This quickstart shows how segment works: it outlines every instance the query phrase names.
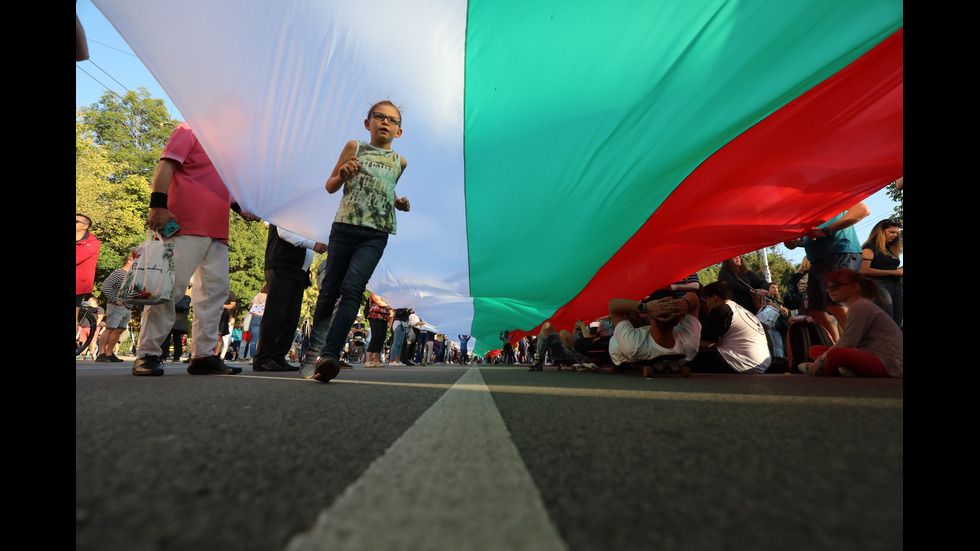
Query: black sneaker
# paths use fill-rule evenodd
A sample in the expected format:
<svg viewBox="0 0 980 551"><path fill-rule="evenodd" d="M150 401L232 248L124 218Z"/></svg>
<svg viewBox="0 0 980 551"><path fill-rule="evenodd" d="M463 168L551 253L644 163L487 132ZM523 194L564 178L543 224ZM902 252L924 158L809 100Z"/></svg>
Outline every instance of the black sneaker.
<svg viewBox="0 0 980 551"><path fill-rule="evenodd" d="M277 365L278 364L282 371L298 371L300 367L295 366L290 363L284 358L276 360Z"/></svg>
<svg viewBox="0 0 980 551"><path fill-rule="evenodd" d="M542 371L543 368L541 360L536 358L528 367L528 371Z"/></svg>
<svg viewBox="0 0 980 551"><path fill-rule="evenodd" d="M317 362L313 379L323 383L327 383L338 375L341 368L341 362L336 359L328 357L322 357Z"/></svg>
<svg viewBox="0 0 980 551"><path fill-rule="evenodd" d="M108 363L111 361L110 358L103 353L100 353L95 359L94 361L100 363Z"/></svg>
<svg viewBox="0 0 980 551"><path fill-rule="evenodd" d="M188 373L194 375L231 375L240 373L242 368L228 366L217 356L209 356L207 357L192 359L189 363L187 370Z"/></svg>
<svg viewBox="0 0 980 551"><path fill-rule="evenodd" d="M125 361L119 358L113 353L108 356L108 361L112 363L121 363Z"/></svg>
<svg viewBox="0 0 980 551"><path fill-rule="evenodd" d="M164 373L161 362L158 356L152 355L148 355L135 360L132 370L132 374L136 376L162 376Z"/></svg>

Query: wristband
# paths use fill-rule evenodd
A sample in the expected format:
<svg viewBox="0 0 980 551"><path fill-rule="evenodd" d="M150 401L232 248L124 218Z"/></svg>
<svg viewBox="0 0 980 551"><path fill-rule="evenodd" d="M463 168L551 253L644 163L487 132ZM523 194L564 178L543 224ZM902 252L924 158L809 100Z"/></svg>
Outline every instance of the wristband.
<svg viewBox="0 0 980 551"><path fill-rule="evenodd" d="M167 208L168 194L161 192L151 192L149 208Z"/></svg>
<svg viewBox="0 0 980 551"><path fill-rule="evenodd" d="M239 214L240 214L241 210L241 209L240 205L236 202L232 202L230 206L231 210Z"/></svg>

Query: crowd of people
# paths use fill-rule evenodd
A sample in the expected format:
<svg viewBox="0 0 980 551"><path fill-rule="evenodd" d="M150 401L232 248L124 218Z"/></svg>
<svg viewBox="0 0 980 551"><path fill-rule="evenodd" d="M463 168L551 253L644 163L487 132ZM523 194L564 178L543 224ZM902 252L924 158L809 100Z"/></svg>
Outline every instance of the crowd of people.
<svg viewBox="0 0 980 551"><path fill-rule="evenodd" d="M853 225L870 214L865 204L859 203L785 246L805 248L806 257L789 290L780 297L779 286L748 269L745 259L739 255L722 262L717 281L702 285L696 273L639 300L612 298L608 304L608 314L586 325L580 319L571 330L556 328L549 320L541 325L528 369L539 372L546 365L598 372L604 367L642 369L644 373L658 372L699 373L802 373L827 376L901 377L903 372L903 305L900 224L888 219L877 222L865 241L859 241ZM504 363L511 363L513 345L524 351L527 337L513 343L505 330L500 355ZM819 338L813 341L804 337L807 333L791 330L795 324L813 326ZM520 353L513 363L524 363Z"/></svg>
<svg viewBox="0 0 980 551"><path fill-rule="evenodd" d="M253 222L259 218L237 205L187 122L178 125L164 149L153 178L147 218L148 227L173 240L173 299L143 306L132 374L138 376L161 376L164 358L179 362L191 332L187 372L196 375L233 375L243 371L226 360L250 360L254 371L299 371L302 376L326 383L355 361L370 367L469 362L468 335L457 335L458 342L431 330L412 308L393 308L373 292L365 303L366 285L397 226L395 210L409 212L410 202L394 192L408 162L390 148L402 133L400 112L390 101L373 104L363 124L371 139L346 143L324 187L328 193L343 192L327 244L320 243L270 225L265 258L265 286L252 300L243 321L232 317L239 300L229 287L228 212ZM527 365L534 372L548 363L598 371L605 364L619 366L651 361L661 370L690 372L755 373L786 369L794 346L787 329L797 315L811 319L826 331L830 346L807 349L808 357L789 366L816 375L901 376L903 306L900 225L889 220L879 222L863 245L857 241L853 225L868 215L867 207L860 203L787 245L806 249L804 303L786 293L780 298L778 286L750 270L740 255L723 262L718 280L702 286L696 274L639 300L611 298L607 316L566 330L545 322L536 336L513 337L510 331L501 331L501 350L474 361ZM79 326L79 305L91 298L100 242L90 231L92 219L76 213L76 339L99 330L93 355L98 362L123 362L116 354L121 335L128 329L133 304L120 294L120 286L133 261L133 254L101 284L106 307L99 312L97 327ZM315 279L319 290L313 316L298 329L303 292L309 284L313 254L326 252ZM193 323L188 328L188 312L193 308Z"/></svg>
<svg viewBox="0 0 980 551"><path fill-rule="evenodd" d="M239 299L230 291L228 249L228 212L233 212L250 222L259 219L236 203L188 123L178 125L164 148L153 179L146 225L172 241L173 299L143 306L132 374L138 376L163 376L163 359L180 360L189 339L188 374L235 375L243 369L224 362L235 359L250 360L254 371L300 371L303 376L327 383L354 360L373 366L452 361L467 363L466 338L460 348L444 335L431 333L411 309L392 309L376 294L367 306L361 303L365 288L397 224L395 211L410 212L409 199L396 195L395 188L408 163L390 147L402 133L400 110L391 101L381 101L369 108L364 124L369 140L347 142L324 186L327 193L343 192L327 244L316 242L270 225L265 258L265 285L252 301L243 321L232 317ZM102 286L108 302L95 327L78 325L80 305L91 298L100 242L89 230L93 223L86 215L76 214L76 340L105 326L95 360L120 363L116 350L119 336L127 326L132 305ZM313 316L297 331L303 291L310 283L309 271L313 254L329 251L316 276L319 291ZM187 328L188 313L193 309L192 324ZM288 357L300 361L299 366L289 362Z"/></svg>

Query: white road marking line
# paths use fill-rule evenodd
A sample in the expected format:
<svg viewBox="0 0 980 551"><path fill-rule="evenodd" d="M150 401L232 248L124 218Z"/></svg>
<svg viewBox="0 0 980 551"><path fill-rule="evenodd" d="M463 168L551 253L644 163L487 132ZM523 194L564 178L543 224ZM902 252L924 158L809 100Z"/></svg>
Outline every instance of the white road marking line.
<svg viewBox="0 0 980 551"><path fill-rule="evenodd" d="M521 458L477 368L471 368L428 410L328 509L322 512L311 530L292 538L288 551L421 549L516 550L546 551L567 549L546 511L540 495Z"/></svg>

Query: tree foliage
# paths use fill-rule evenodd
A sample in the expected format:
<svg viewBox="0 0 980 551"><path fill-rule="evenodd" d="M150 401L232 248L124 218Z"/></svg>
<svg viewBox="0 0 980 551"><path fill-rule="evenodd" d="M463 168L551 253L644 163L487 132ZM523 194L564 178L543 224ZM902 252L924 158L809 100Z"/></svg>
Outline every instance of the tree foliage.
<svg viewBox="0 0 980 551"><path fill-rule="evenodd" d="M229 229L229 274L231 289L238 298L238 305L233 313L236 320L242 320L251 305L252 300L265 284L264 266L265 250L268 233L268 225L262 222L247 222L236 215L232 214Z"/></svg>
<svg viewBox="0 0 980 551"><path fill-rule="evenodd" d="M159 155L178 121L170 117L163 100L152 98L146 88L120 96L107 91L98 102L84 108L76 108L76 211L88 215L93 221L92 231L102 242L96 277L98 281L123 264L123 259L130 248L141 242L145 237L146 206L149 199L150 183Z"/></svg>
<svg viewBox="0 0 980 551"><path fill-rule="evenodd" d="M146 207L149 197L149 182L136 174L127 174L123 163L112 160L104 148L91 140L91 129L76 117L76 211L86 215L94 221L90 231L99 238L102 243L97 266L97 282L122 265L124 257L130 248L141 242L145 234Z"/></svg>
<svg viewBox="0 0 980 551"><path fill-rule="evenodd" d="M904 185L902 189L898 189L895 184L890 184L887 187L887 196L895 202L892 219L900 224L900 234L903 241L904 241L904 224L903 201L903 197Z"/></svg>
<svg viewBox="0 0 980 551"><path fill-rule="evenodd" d="M163 99L152 98L146 88L140 88L136 91L130 91L121 96L113 92L106 92L98 102L82 111L82 120L92 133L93 142L101 147L109 159L117 164L121 171L114 178L132 174L142 176L148 183L152 178L160 153L179 121L170 117Z"/></svg>

